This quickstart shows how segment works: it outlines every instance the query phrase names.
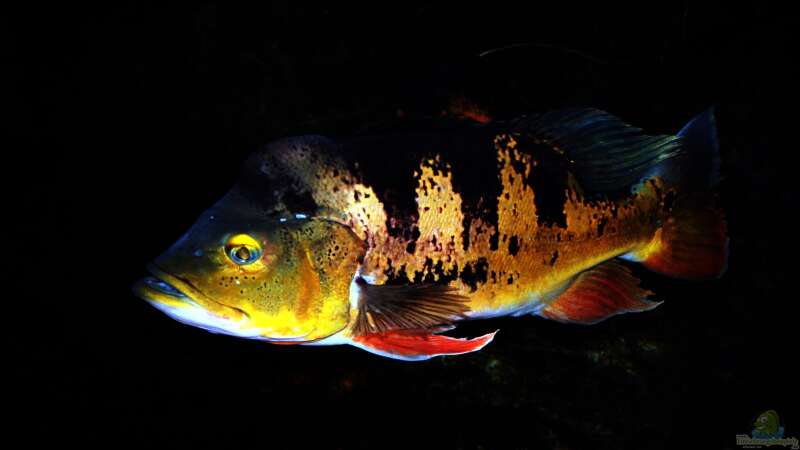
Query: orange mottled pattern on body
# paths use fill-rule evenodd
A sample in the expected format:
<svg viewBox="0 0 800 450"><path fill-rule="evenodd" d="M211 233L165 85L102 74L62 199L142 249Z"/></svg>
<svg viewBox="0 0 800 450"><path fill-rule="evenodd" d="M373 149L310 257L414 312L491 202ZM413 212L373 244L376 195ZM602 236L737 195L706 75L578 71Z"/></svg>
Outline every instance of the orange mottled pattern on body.
<svg viewBox="0 0 800 450"><path fill-rule="evenodd" d="M414 173L417 212L412 219L419 236L391 235L387 230L387 221L399 219L391 217L371 186L363 184L335 158L288 151L278 156L282 170L299 178L298 190L307 189L319 207L318 216L347 225L366 243L368 249L361 265L360 273L379 285L387 282L389 273L403 275L409 280L441 281L447 275L449 285L468 298L471 311L477 315L522 308L533 299L546 297L582 271L613 257L645 248L668 215L662 201L668 190L660 179L653 178L644 183L632 194L620 200L586 200L571 175L566 189L563 210L566 225L539 223L536 207L536 193L527 180L534 171L539 170L537 161L521 146L516 135L498 134L494 140L497 166L485 169L497 171L501 187L500 192L486 192L497 199L497 220L494 224L478 216L466 216L463 196L454 189L452 167L438 156L423 158ZM350 279L352 274L341 273L341 277ZM461 277L466 271L471 277Z"/></svg>

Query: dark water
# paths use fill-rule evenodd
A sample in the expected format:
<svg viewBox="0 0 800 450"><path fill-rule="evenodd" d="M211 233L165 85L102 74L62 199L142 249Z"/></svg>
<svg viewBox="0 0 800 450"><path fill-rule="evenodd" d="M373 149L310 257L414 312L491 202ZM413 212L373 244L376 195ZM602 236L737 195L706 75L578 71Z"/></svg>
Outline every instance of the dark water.
<svg viewBox="0 0 800 450"><path fill-rule="evenodd" d="M777 409L789 435L800 436L795 370L796 318L787 309L795 301L796 246L794 213L797 205L796 145L779 137L797 121L787 95L796 90L792 20L788 13L760 3L695 5L690 2L665 2L632 8L596 2L591 6L409 3L325 8L285 1L249 9L206 2L198 5L29 8L8 15L12 51L10 95L16 145L5 147L13 222L5 257L12 267L6 324L10 324L11 413L26 439L152 446L176 443L267 448L675 448L735 448L735 434L749 433L751 420L766 409ZM200 213L228 189L248 151L276 137L310 132L345 136L397 118L436 116L456 94L468 97L500 119L570 105L602 108L652 132L673 132L706 107L716 104L725 179L720 189L732 240L728 275L715 282L681 282L643 272L644 282L666 302L654 312L618 317L593 327L566 326L532 317L500 319L468 325L469 334L501 329L494 342L480 353L419 363L389 361L350 347L311 348L283 347L213 335L172 321L130 294L128 285L145 274L144 264L178 238ZM478 58L482 51L518 43L534 44Z"/></svg>

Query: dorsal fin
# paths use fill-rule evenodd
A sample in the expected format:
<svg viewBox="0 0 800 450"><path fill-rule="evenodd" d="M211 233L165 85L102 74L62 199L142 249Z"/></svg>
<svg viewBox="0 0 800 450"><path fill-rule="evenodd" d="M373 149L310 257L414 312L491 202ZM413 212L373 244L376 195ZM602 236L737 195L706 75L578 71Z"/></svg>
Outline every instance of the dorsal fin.
<svg viewBox="0 0 800 450"><path fill-rule="evenodd" d="M644 134L641 129L631 126L614 116L596 109L563 109L517 120L514 127L516 132L524 133L545 140L554 146L568 158L570 170L575 173L581 185L587 193L610 194L625 191L653 173L657 165L680 154L682 150L682 139L677 136Z"/></svg>

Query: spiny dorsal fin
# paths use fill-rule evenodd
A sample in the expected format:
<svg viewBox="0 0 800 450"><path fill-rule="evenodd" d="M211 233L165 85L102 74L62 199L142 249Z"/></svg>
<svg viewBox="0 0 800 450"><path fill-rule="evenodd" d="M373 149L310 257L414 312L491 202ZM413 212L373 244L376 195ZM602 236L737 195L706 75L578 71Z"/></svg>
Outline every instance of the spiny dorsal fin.
<svg viewBox="0 0 800 450"><path fill-rule="evenodd" d="M679 155L682 150L682 140L679 136L659 135L651 136L643 133L641 129L633 127L606 112L594 109L562 109L532 117L520 119L515 123L515 131L545 139L562 151L569 160L570 170L574 172L582 186L588 193L603 194L617 193L637 184L645 177L652 174L653 169L661 162Z"/></svg>
<svg viewBox="0 0 800 450"><path fill-rule="evenodd" d="M355 335L363 335L373 333L380 333L392 330L422 330L450 324L456 319L463 318L468 309L467 298L456 293L456 289L446 285L434 284L384 285L371 285L359 278L357 281L360 291L358 316L354 328Z"/></svg>

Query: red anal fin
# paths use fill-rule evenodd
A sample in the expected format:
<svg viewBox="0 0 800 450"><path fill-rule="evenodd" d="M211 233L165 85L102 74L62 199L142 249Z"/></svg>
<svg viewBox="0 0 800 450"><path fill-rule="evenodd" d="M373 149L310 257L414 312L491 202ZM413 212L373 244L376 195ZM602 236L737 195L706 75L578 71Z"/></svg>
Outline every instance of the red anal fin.
<svg viewBox="0 0 800 450"><path fill-rule="evenodd" d="M497 331L472 339L456 338L434 334L429 330L394 330L385 332L361 335L352 339L352 344L370 352L383 356L396 359L410 361L426 360L435 356L463 354L480 350L492 340Z"/></svg>
<svg viewBox="0 0 800 450"><path fill-rule="evenodd" d="M627 267L615 261L607 261L578 275L572 284L550 304L538 314L549 319L569 323L592 324L606 319L614 315L629 312L640 312L655 308L661 302L654 302L646 298L653 293L639 287L639 281L630 271Z"/></svg>
<svg viewBox="0 0 800 450"><path fill-rule="evenodd" d="M649 269L668 276L686 279L711 279L720 277L726 271L728 252L728 241L726 225L721 212L710 208L686 209L679 212L665 222L654 241L653 250L642 259L642 264Z"/></svg>

